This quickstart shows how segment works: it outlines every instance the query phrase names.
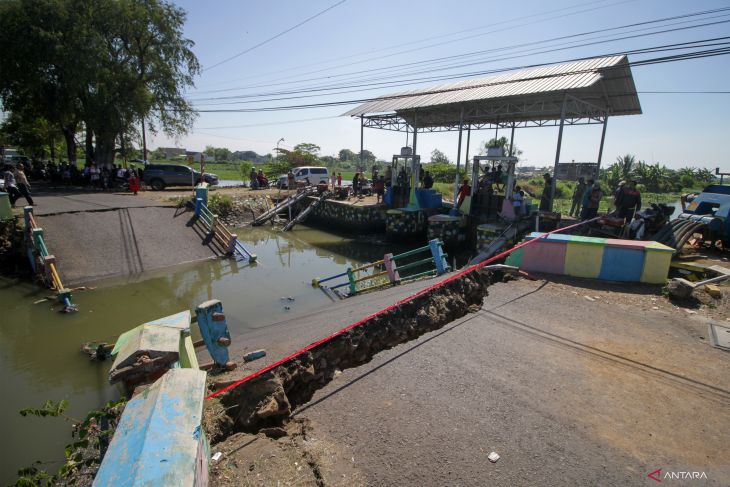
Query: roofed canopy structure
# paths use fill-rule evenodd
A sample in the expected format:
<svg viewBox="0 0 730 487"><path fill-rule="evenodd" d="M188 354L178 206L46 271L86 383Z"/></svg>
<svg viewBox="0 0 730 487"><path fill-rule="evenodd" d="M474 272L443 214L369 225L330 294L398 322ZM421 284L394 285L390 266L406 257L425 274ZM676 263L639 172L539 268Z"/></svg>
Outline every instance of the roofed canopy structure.
<svg viewBox="0 0 730 487"><path fill-rule="evenodd" d="M578 124L601 123L609 116L641 114L641 108L627 56L621 55L585 60L524 70L483 78L472 79L415 90L393 93L365 103L343 114L363 118L366 127L400 131L417 129L422 132L446 131L469 127L477 129L497 126L502 127L523 127L553 125L559 124L565 103L565 124Z"/></svg>
<svg viewBox="0 0 730 487"><path fill-rule="evenodd" d="M470 135L471 129L511 128L510 147L515 128L559 126L554 175L557 174L564 125L603 124L597 162L600 169L608 116L637 115L642 112L628 57L624 55L614 55L522 70L488 77L465 80L414 90L395 93L369 101L343 114L361 119L361 155L363 148L363 127L413 133L413 152L416 153L417 134L425 132L459 131L457 167L460 163L462 131L466 129ZM552 196L556 183L553 177ZM469 144L467 140L467 160Z"/></svg>

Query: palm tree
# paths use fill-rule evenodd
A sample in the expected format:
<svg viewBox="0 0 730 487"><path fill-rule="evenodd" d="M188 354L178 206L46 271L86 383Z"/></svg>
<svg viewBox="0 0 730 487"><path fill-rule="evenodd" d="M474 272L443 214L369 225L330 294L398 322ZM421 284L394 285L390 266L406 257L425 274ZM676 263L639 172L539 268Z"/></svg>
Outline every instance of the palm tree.
<svg viewBox="0 0 730 487"><path fill-rule="evenodd" d="M626 154L622 157L618 156L615 162L620 166L621 170L622 178L625 180L630 177L634 168L635 160L635 156L630 154Z"/></svg>

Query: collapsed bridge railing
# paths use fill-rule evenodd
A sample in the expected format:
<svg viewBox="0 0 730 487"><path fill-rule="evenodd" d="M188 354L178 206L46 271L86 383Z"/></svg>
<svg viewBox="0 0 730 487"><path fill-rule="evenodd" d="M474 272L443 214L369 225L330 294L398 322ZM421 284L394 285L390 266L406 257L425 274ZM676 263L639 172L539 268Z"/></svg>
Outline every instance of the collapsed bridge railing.
<svg viewBox="0 0 730 487"><path fill-rule="evenodd" d="M203 224L211 237L216 239L226 250L228 254L233 256L237 255L247 259L251 263L256 262L257 256L251 252L238 240L237 235L231 232L226 225L219 220L218 215L214 214L207 206L207 190L204 197L196 195L195 204L195 215Z"/></svg>
<svg viewBox="0 0 730 487"><path fill-rule="evenodd" d="M34 217L32 206L26 206L24 209L25 230L24 235L28 257L33 270L40 279L51 288L55 290L59 301L64 304L63 311L67 313L77 311L77 307L71 301L71 290L64 286L57 268L57 262L55 256L49 253L45 240L43 228L39 227Z"/></svg>
<svg viewBox="0 0 730 487"><path fill-rule="evenodd" d="M311 285L320 287L325 293L331 296L333 293L339 296L337 289L347 287L349 296L368 291L432 275L440 275L450 270L447 260L448 254L444 253L442 247L443 243L437 239L433 239L425 246L395 255L391 253L386 254L383 259L354 268L348 268L345 272L321 279L314 278ZM347 276L347 281L329 286L321 285L323 283ZM427 253L431 254L417 260L401 263L405 259ZM419 272L412 273L413 269Z"/></svg>

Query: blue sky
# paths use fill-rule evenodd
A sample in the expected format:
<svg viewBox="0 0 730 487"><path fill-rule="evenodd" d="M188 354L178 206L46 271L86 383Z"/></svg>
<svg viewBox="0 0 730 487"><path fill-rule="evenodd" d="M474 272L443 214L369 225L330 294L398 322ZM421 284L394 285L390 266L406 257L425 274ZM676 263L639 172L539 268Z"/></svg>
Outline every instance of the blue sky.
<svg viewBox="0 0 730 487"><path fill-rule="evenodd" d="M336 4L338 0L245 2L234 0L207 2L188 0L175 2L189 13L184 34L195 42L194 50L204 69L189 97L199 109L247 108L356 99L439 83L424 81L414 84L298 99L231 105L243 99L218 100L210 98L249 95L376 78L387 74L392 80L443 75L459 75L469 72L559 61L666 44L730 35L730 22L546 53L533 52L554 45L543 40L633 23L730 6L728 1L599 0L490 2L474 0L457 1L347 0L303 25L235 59L213 66ZM620 154L631 153L648 162L659 162L675 168L687 165L730 168L730 153L723 144L730 132L726 115L730 110L730 94L640 94L644 115L610 118L603 161L611 162ZM197 151L209 145L270 153L281 137L288 149L300 142L314 142L322 147L322 155L334 155L343 148L359 151L360 121L339 116L354 105L325 108L247 113L201 113L191 134L176 140L153 136L150 147L175 145ZM632 68L638 91L727 91L730 74L730 56L719 57ZM557 133L557 128L517 129L514 143L523 150L523 165L553 164ZM487 49L500 49L528 42L540 42L517 58L497 60L482 57L473 59L476 64L444 71L432 69L439 65L419 64L436 58ZM564 134L561 160L596 160L601 126L568 127ZM365 148L388 160L405 143L405 134L365 129ZM418 151L426 161L434 147L456 160L457 133L419 135ZM672 28L730 20L730 11L700 17ZM479 143L493 136L493 131L472 132L472 155ZM381 70L406 63L420 63L395 70ZM516 54L514 50L499 50L500 58ZM608 31L601 40L621 34ZM630 56L631 61L656 56ZM414 76L408 73L415 70L428 72Z"/></svg>

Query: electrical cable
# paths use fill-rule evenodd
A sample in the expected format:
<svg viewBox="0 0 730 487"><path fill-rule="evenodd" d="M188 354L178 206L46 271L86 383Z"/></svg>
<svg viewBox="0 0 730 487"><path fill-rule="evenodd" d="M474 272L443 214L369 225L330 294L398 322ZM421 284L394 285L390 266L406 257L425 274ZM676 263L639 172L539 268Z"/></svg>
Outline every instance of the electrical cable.
<svg viewBox="0 0 730 487"><path fill-rule="evenodd" d="M290 32L340 5L346 2L348 0L341 0L310 17L283 31L267 39L236 54L214 64L202 70L203 71L207 71L235 59L284 35L289 32Z"/></svg>

